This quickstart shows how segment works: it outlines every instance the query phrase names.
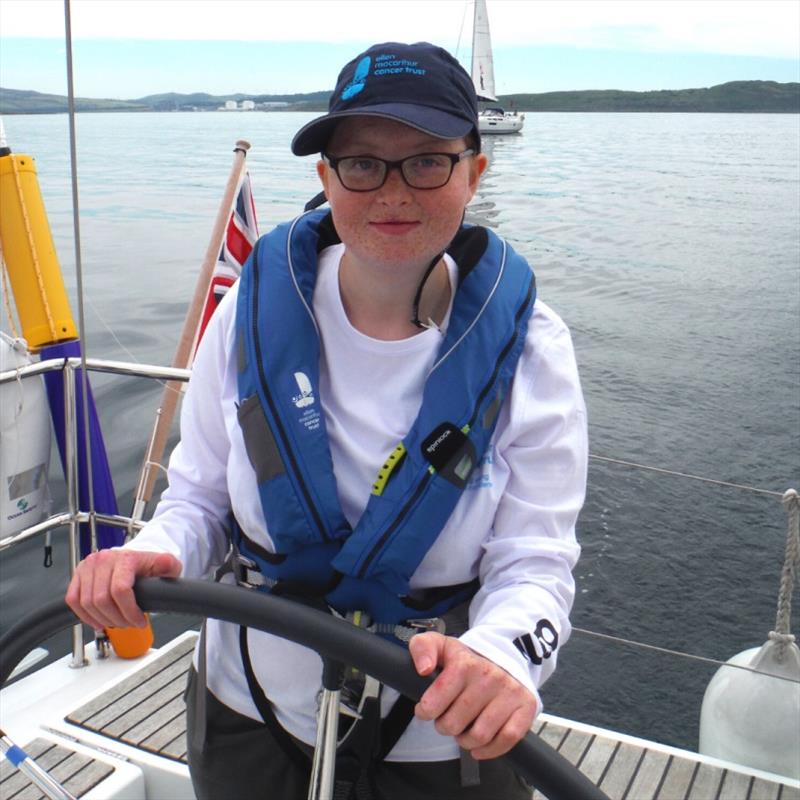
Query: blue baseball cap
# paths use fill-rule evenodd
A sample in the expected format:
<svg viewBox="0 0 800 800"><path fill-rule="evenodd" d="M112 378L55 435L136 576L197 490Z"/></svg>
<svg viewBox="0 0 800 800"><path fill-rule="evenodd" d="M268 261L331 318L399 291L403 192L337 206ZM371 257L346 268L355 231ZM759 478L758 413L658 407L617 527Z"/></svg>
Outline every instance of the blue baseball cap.
<svg viewBox="0 0 800 800"><path fill-rule="evenodd" d="M328 114L313 120L302 127L293 138L291 145L292 152L300 157L324 151L337 123L343 118L360 115L373 116L397 121L439 138L454 139L473 133L480 150L476 91L471 78L456 59L442 48L426 42L411 44L390 42L374 45L348 63L339 74L336 87L330 99Z"/></svg>

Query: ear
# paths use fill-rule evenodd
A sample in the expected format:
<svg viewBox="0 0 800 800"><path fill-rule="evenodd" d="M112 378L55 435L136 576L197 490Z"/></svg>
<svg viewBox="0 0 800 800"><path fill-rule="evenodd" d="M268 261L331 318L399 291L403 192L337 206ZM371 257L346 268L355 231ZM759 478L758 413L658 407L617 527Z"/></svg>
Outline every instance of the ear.
<svg viewBox="0 0 800 800"><path fill-rule="evenodd" d="M324 159L320 159L316 164L316 170L326 195L328 194L328 184L330 180L330 168L328 164Z"/></svg>
<svg viewBox="0 0 800 800"><path fill-rule="evenodd" d="M479 185L481 177L488 167L489 161L485 153L480 153L470 159L469 185L470 201L475 194Z"/></svg>

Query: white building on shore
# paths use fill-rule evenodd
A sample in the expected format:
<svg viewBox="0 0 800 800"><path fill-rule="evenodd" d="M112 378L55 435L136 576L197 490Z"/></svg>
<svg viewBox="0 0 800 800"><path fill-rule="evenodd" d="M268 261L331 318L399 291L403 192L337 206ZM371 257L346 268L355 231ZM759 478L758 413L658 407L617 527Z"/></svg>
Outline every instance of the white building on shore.
<svg viewBox="0 0 800 800"><path fill-rule="evenodd" d="M238 103L234 100L230 100L226 101L224 106L222 106L217 110L224 111L246 111L263 110L267 111L272 110L287 108L290 104L284 101L269 101L257 104L252 100L247 99Z"/></svg>
<svg viewBox="0 0 800 800"><path fill-rule="evenodd" d="M255 102L252 100L244 100L239 103L234 100L227 100L224 106L220 107L219 110L224 111L251 111L255 110Z"/></svg>

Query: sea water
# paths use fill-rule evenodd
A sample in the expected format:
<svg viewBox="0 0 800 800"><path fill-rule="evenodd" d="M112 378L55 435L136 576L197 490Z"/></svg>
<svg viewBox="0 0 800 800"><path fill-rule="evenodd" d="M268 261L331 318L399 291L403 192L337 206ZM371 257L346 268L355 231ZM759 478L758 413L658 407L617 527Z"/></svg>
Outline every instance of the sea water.
<svg viewBox="0 0 800 800"><path fill-rule="evenodd" d="M491 165L467 218L491 227L527 257L536 270L539 296L559 312L571 328L588 405L592 455L587 502L577 529L584 553L578 567L573 626L670 650L722 660L763 642L774 625L786 523L779 497L616 464L610 458L777 492L800 483L800 117L795 115L587 114L528 114L522 135L484 138ZM293 113L83 114L77 120L79 198L86 328L85 348L90 357L170 364L239 138L252 143L248 159L261 232L297 214L318 189L313 158L294 158L288 150L293 133L313 115ZM696 747L700 702L714 665L575 632L561 654L559 669L542 691L547 711L677 745ZM13 151L34 155L58 252L77 316L67 121L66 116L7 116L7 135ZM162 387L148 382L97 375L92 378L123 513L127 513ZM56 567L42 568L40 542L0 555L0 628L5 629L22 614L63 591L67 561L63 533L56 533Z"/></svg>

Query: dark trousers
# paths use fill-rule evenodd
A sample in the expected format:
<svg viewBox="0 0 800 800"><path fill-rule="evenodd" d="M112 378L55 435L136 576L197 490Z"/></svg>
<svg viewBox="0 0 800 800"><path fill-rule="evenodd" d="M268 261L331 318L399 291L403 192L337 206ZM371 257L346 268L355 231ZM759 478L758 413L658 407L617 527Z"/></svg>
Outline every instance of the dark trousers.
<svg viewBox="0 0 800 800"><path fill-rule="evenodd" d="M206 744L202 751L193 746L191 733L195 723L196 672L191 670L186 694L188 759L195 795L201 800L307 800L310 769L301 769L287 756L265 725L239 714L222 703L210 692L206 690ZM532 792L502 759L480 762L481 783L477 786L461 787L459 761L431 762L381 762L375 769L376 800L530 800Z"/></svg>

